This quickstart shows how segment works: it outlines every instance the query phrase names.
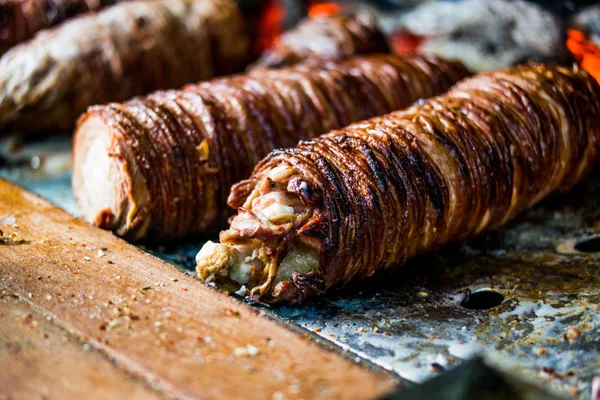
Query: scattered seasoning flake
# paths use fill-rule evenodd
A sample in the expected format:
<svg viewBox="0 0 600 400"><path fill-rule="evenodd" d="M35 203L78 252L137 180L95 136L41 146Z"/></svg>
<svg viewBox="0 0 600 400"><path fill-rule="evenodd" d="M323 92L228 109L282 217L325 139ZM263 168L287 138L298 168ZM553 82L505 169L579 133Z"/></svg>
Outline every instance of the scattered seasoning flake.
<svg viewBox="0 0 600 400"><path fill-rule="evenodd" d="M249 344L245 347L239 347L234 349L234 356L239 357L252 357L257 355L260 353L259 349L254 346L250 344Z"/></svg>
<svg viewBox="0 0 600 400"><path fill-rule="evenodd" d="M254 346L249 344L246 348L247 351L249 356L255 356L259 354L259 349Z"/></svg>
<svg viewBox="0 0 600 400"><path fill-rule="evenodd" d="M367 329L363 328L365 327L360 327L356 330L360 333L364 333L367 332Z"/></svg>
<svg viewBox="0 0 600 400"><path fill-rule="evenodd" d="M285 394L281 392L275 392L272 396L272 400L287 400L287 398Z"/></svg>
<svg viewBox="0 0 600 400"><path fill-rule="evenodd" d="M541 356L547 354L547 350L544 348L539 348L537 352L538 355Z"/></svg>
<svg viewBox="0 0 600 400"><path fill-rule="evenodd" d="M316 334L317 333L321 332L321 329L322 328L318 327L313 330Z"/></svg>
<svg viewBox="0 0 600 400"><path fill-rule="evenodd" d="M171 278L171 281L174 282L178 282L178 279L176 278Z"/></svg>
<svg viewBox="0 0 600 400"><path fill-rule="evenodd" d="M379 327L375 326L373 329L373 332L376 333L380 333L381 331Z"/></svg>
<svg viewBox="0 0 600 400"><path fill-rule="evenodd" d="M205 336L207 337L203 337L205 338L203 339L205 343L209 343L213 342L213 338L210 336Z"/></svg>
<svg viewBox="0 0 600 400"><path fill-rule="evenodd" d="M573 326L571 326L566 328L565 339L569 341L569 343L574 344L581 335L581 333L579 329Z"/></svg>
<svg viewBox="0 0 600 400"><path fill-rule="evenodd" d="M142 286L142 290L147 291L145 290L150 290L152 287L152 285L147 285L143 287Z"/></svg>
<svg viewBox="0 0 600 400"><path fill-rule="evenodd" d="M103 250L99 249L97 255L98 259L99 258L103 257L106 253Z"/></svg>
<svg viewBox="0 0 600 400"><path fill-rule="evenodd" d="M14 243L18 244L24 242L24 240L22 236L18 233L16 232L14 232L10 234L9 239Z"/></svg>
<svg viewBox="0 0 600 400"><path fill-rule="evenodd" d="M228 307L225 309L225 313L229 316L239 317L240 316L240 312L231 308L232 307Z"/></svg>
<svg viewBox="0 0 600 400"><path fill-rule="evenodd" d="M89 256L85 256L84 259L86 261L91 261L91 258Z"/></svg>

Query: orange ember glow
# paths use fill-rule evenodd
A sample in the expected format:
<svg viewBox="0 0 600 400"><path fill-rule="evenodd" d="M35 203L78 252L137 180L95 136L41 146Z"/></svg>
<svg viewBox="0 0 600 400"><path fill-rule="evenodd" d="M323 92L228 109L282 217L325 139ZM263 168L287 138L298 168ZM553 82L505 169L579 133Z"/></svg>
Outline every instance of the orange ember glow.
<svg viewBox="0 0 600 400"><path fill-rule="evenodd" d="M310 5L308 13L310 17L318 17L331 15L339 13L341 9L340 5L330 2L317 2Z"/></svg>
<svg viewBox="0 0 600 400"><path fill-rule="evenodd" d="M600 83L600 49L595 44L595 43L588 38L585 33L575 29L569 29L567 32L567 39L566 43L567 47L581 67L591 74Z"/></svg>
<svg viewBox="0 0 600 400"><path fill-rule="evenodd" d="M283 32L283 24L286 17L286 11L282 1L271 0L265 8L260 17L258 37L254 50L256 53L260 53L267 49L271 48ZM309 3L308 12L309 17L321 17L335 14L341 12L341 6L333 2L326 2L314 1Z"/></svg>
<svg viewBox="0 0 600 400"><path fill-rule="evenodd" d="M411 54L416 52L424 38L419 36L416 36L404 30L400 30L392 34L390 38L390 45L394 53L400 55L406 55Z"/></svg>
<svg viewBox="0 0 600 400"><path fill-rule="evenodd" d="M276 1L271 1L268 6L264 10L260 18L260 22L258 38L255 51L259 53L267 49L272 47L278 37L282 32L282 25L285 18L285 10L282 4Z"/></svg>

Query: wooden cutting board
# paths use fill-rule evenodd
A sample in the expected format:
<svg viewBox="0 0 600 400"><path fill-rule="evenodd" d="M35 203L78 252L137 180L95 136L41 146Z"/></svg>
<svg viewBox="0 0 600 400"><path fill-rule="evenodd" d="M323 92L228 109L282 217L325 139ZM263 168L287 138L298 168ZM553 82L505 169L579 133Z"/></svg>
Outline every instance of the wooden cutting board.
<svg viewBox="0 0 600 400"><path fill-rule="evenodd" d="M4 180L0 180L0 229L4 234L4 241L0 246L0 398L154 398L169 397L184 398L305 399L328 398L360 399L377 397L393 388L396 383L391 375L355 362L325 348L305 334L294 331L268 318L258 310L225 295L107 232L88 225L48 202Z"/></svg>

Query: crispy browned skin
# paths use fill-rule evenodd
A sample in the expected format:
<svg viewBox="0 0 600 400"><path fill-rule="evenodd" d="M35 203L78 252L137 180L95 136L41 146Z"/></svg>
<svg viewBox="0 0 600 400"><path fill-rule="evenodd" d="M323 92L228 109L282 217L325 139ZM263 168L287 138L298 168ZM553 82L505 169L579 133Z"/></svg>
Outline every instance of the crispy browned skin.
<svg viewBox="0 0 600 400"><path fill-rule="evenodd" d="M118 2L128 0L0 0L0 56L11 47L34 36L38 31L50 28L78 15L90 11L95 11Z"/></svg>
<svg viewBox="0 0 600 400"><path fill-rule="evenodd" d="M305 19L292 29L281 36L273 48L265 52L257 62L253 64L250 68L276 68L294 65L303 62L334 61L340 61L356 55L375 53L389 53L389 47L385 37L379 29L373 16L365 12L358 13L343 13L335 15Z"/></svg>
<svg viewBox="0 0 600 400"><path fill-rule="evenodd" d="M599 161L600 141L600 87L590 75L576 67L572 69L529 64L464 80L445 94L405 110L351 125L290 149L274 151L256 166L252 178L233 187L230 204L240 209L231 229L221 233L221 243L233 246L260 240L266 246L266 266L272 261L276 267L288 250L288 243L309 243L318 254L319 265L310 273L295 273L291 282L265 286L250 293L269 301L297 302L323 293L329 288L402 264L409 258L433 250L450 241L464 241L483 231L498 227L553 192L569 190ZM304 207L293 225L260 226L252 213L253 204L247 196L274 192L285 199L286 193L299 197ZM200 275L212 279L219 264L207 263L199 257ZM267 179L272 170L288 165L295 173L281 175L282 179Z"/></svg>
<svg viewBox="0 0 600 400"><path fill-rule="evenodd" d="M231 184L248 176L255 164L274 148L294 146L300 140L312 138L352 122L406 107L417 100L439 94L469 73L462 65L426 56L405 57L377 55L319 67L303 65L287 69L256 71L247 75L232 76L189 86L182 91L159 92L121 104L113 104L91 108L80 120L74 137L74 191L85 218L104 228L133 240L149 237L155 240L167 240L218 229L231 211L225 206ZM94 199L94 181L86 186L85 160L90 158L86 151L91 140L97 139L104 134L109 144L106 151L119 170L109 177L110 182L124 182L115 190L123 192L111 210L108 204L100 209L88 206Z"/></svg>
<svg viewBox="0 0 600 400"><path fill-rule="evenodd" d="M14 47L0 59L0 130L16 129L24 132L66 129L74 126L77 118L89 105L123 100L158 89L177 87L187 83L242 70L247 56L247 38L242 17L234 0L177 1L163 0L124 2L95 13L88 14L41 33L31 40Z"/></svg>

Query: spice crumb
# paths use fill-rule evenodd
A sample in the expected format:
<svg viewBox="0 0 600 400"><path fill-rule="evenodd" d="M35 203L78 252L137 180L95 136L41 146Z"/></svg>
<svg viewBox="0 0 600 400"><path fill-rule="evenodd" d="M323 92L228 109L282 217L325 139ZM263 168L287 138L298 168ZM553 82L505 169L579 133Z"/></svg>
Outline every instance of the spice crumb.
<svg viewBox="0 0 600 400"><path fill-rule="evenodd" d="M142 286L142 290L147 291L145 290L150 290L152 287L152 285L147 285L143 287Z"/></svg>
<svg viewBox="0 0 600 400"><path fill-rule="evenodd" d="M234 349L234 356L239 357L252 357L257 355L260 353L259 349L254 346L250 344L249 344L245 347L239 347Z"/></svg>
<svg viewBox="0 0 600 400"><path fill-rule="evenodd" d="M13 243L18 244L24 242L24 240L22 236L17 232L14 232L10 234L9 238Z"/></svg>
<svg viewBox="0 0 600 400"><path fill-rule="evenodd" d="M564 335L565 340L569 340L569 343L574 344L581 335L581 333L579 329L573 326L571 326L566 328L566 332Z"/></svg>
<svg viewBox="0 0 600 400"><path fill-rule="evenodd" d="M272 400L287 400L287 398L285 394L281 392L275 392L272 396Z"/></svg>
<svg viewBox="0 0 600 400"><path fill-rule="evenodd" d="M540 356L545 355L547 354L547 350L544 348L539 348L537 354Z"/></svg>
<svg viewBox="0 0 600 400"><path fill-rule="evenodd" d="M85 256L84 259L86 261L91 261L91 258L87 256Z"/></svg>
<svg viewBox="0 0 600 400"><path fill-rule="evenodd" d="M240 316L240 312L230 307L228 307L225 309L225 313L229 316L239 317Z"/></svg>

